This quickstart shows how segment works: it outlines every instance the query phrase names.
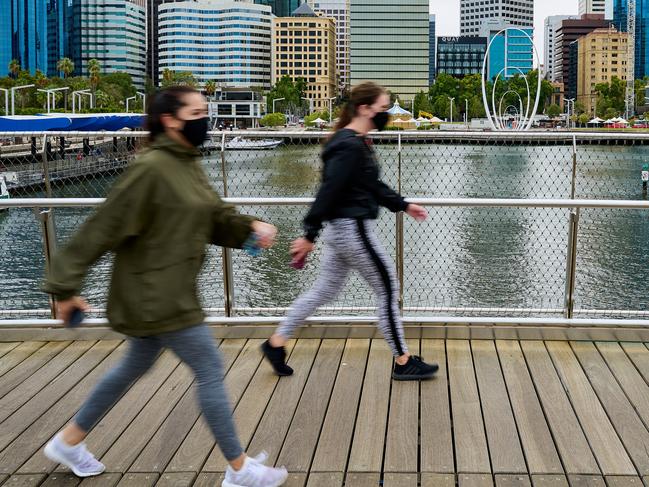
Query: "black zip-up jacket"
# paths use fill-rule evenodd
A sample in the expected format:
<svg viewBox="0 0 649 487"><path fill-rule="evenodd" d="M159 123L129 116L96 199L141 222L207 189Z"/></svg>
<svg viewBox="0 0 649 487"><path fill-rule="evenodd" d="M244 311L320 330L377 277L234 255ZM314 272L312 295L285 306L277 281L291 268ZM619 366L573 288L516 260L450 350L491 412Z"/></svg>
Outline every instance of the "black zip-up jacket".
<svg viewBox="0 0 649 487"><path fill-rule="evenodd" d="M403 197L380 180L380 169L372 149L365 138L351 129L341 129L326 143L322 155L324 165L321 184L314 202L304 221L305 238L314 243L325 221L340 218L374 219L378 217L379 206L383 206L393 212L405 211L408 205Z"/></svg>

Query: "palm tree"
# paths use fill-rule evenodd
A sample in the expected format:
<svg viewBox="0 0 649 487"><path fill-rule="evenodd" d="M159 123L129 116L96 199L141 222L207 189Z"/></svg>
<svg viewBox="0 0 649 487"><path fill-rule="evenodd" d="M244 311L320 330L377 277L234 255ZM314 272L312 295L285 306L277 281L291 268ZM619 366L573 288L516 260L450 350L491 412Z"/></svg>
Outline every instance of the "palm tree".
<svg viewBox="0 0 649 487"><path fill-rule="evenodd" d="M14 79L16 79L21 70L20 62L16 59L12 59L9 64L8 68Z"/></svg>
<svg viewBox="0 0 649 487"><path fill-rule="evenodd" d="M57 66L58 71L63 73L65 79L74 71L74 64L70 58L64 57L58 61Z"/></svg>
<svg viewBox="0 0 649 487"><path fill-rule="evenodd" d="M101 65L97 59L90 59L88 63L88 70L91 86L94 92L99 82L101 71Z"/></svg>
<svg viewBox="0 0 649 487"><path fill-rule="evenodd" d="M211 81L206 82L204 88L205 92L208 97L213 97L216 92L218 88L218 84L213 80L209 80Z"/></svg>

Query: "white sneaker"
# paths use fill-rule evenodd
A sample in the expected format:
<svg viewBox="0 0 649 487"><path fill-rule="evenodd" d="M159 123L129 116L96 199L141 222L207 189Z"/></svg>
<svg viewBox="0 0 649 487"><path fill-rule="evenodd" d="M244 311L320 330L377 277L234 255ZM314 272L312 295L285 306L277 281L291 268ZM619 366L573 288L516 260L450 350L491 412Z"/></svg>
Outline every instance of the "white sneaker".
<svg viewBox="0 0 649 487"><path fill-rule="evenodd" d="M226 471L225 478L222 483L222 487L278 487L284 484L288 476L288 472L284 467L278 468L274 468L263 465L267 458L267 454L264 452L254 458L247 457L242 468L238 471L234 471L229 465Z"/></svg>
<svg viewBox="0 0 649 487"><path fill-rule="evenodd" d="M94 457L87 449L84 443L72 446L66 444L61 437L61 433L59 433L44 447L44 454L51 460L68 467L77 477L89 477L98 475L105 471L105 466Z"/></svg>

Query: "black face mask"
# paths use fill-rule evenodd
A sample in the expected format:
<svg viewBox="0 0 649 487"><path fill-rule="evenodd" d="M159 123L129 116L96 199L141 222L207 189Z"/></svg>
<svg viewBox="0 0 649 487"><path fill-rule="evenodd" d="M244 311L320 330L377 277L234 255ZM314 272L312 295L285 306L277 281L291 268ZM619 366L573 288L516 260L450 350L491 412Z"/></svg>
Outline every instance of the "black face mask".
<svg viewBox="0 0 649 487"><path fill-rule="evenodd" d="M207 135L209 127L209 118L207 117L191 120L186 120L183 129L180 131L188 142L195 147L198 147L204 143L207 138Z"/></svg>
<svg viewBox="0 0 649 487"><path fill-rule="evenodd" d="M373 122L376 128L376 129L380 131L384 129L387 124L389 120L389 114L386 112L378 112L372 119Z"/></svg>

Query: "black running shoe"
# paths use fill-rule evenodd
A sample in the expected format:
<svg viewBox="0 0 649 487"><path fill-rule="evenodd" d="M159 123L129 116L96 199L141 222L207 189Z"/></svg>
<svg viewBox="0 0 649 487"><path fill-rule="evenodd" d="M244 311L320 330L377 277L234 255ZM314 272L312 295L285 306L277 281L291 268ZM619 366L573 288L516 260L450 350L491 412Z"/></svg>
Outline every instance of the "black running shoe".
<svg viewBox="0 0 649 487"><path fill-rule="evenodd" d="M289 376L293 374L293 369L286 364L286 351L284 347L272 347L267 339L261 346L262 351L271 364L275 372L279 376Z"/></svg>
<svg viewBox="0 0 649 487"><path fill-rule="evenodd" d="M422 359L418 356L410 356L408 361L405 365L400 365L395 362L392 378L395 380L403 381L410 380L420 380L432 378L439 368L437 364L428 364L422 361Z"/></svg>

